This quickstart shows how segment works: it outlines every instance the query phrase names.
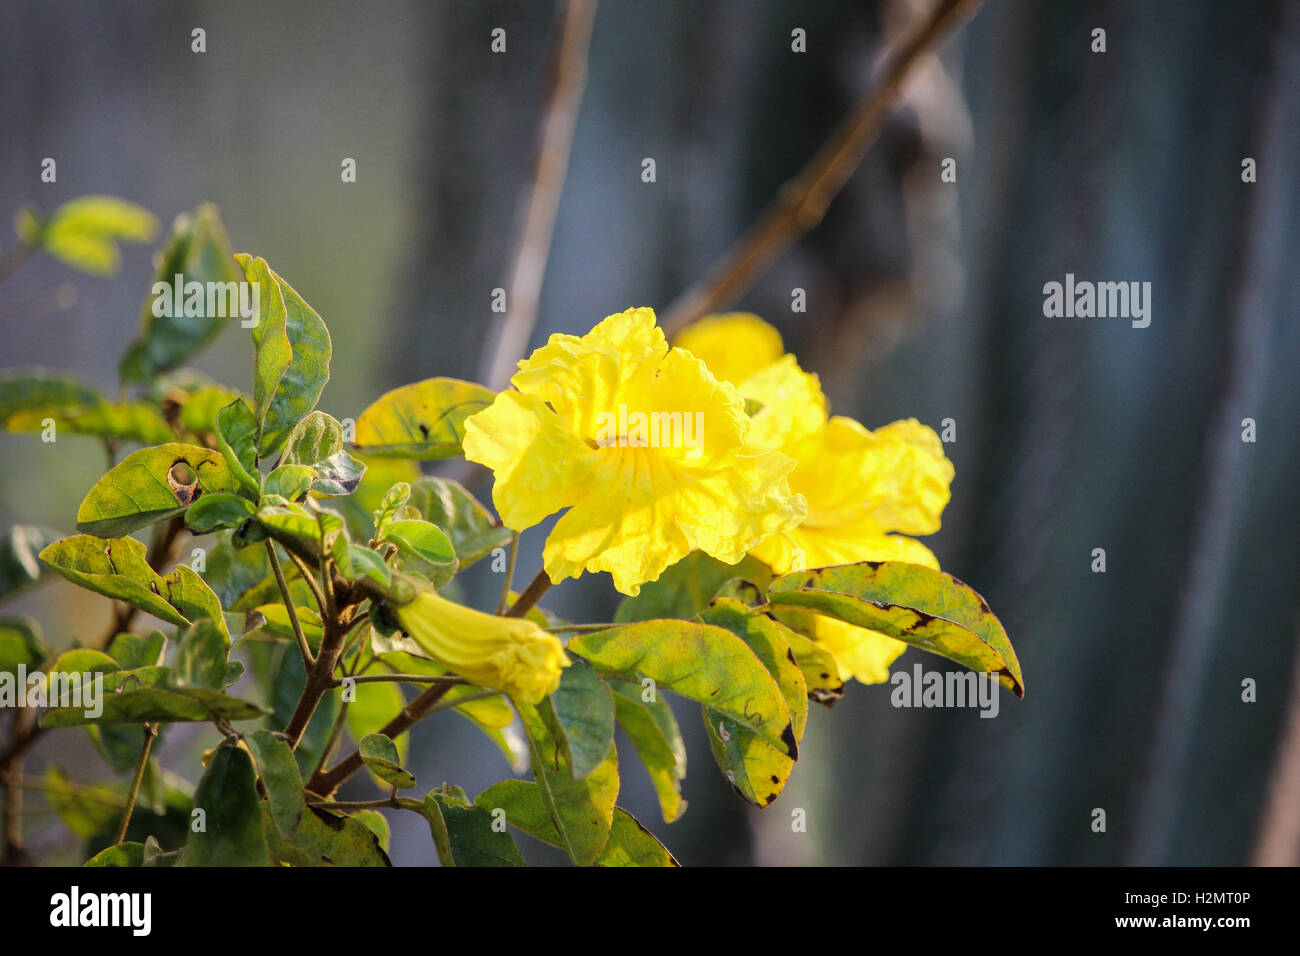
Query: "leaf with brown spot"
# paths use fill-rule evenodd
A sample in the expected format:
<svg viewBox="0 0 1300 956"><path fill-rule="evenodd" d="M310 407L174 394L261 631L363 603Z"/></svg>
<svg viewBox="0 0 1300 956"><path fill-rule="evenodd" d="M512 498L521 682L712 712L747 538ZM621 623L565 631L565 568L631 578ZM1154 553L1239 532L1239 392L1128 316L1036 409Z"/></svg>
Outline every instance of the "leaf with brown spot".
<svg viewBox="0 0 1300 956"><path fill-rule="evenodd" d="M490 405L496 394L482 385L450 378L432 378L395 389L383 395L358 417L355 427L355 448L367 455L425 460L441 459L461 454L465 419Z"/></svg>
<svg viewBox="0 0 1300 956"><path fill-rule="evenodd" d="M181 513L203 493L235 493L240 486L220 452L188 444L169 443L139 450L129 455L96 482L80 505L77 516L78 530L101 537L114 538ZM194 475L191 483L183 479L190 477L179 470L182 465Z"/></svg>
<svg viewBox="0 0 1300 956"><path fill-rule="evenodd" d="M772 581L767 597L773 606L802 608L884 634L960 663L978 672L998 674L1003 685L1023 698L1023 681L1017 657L1003 627L982 597L967 585L949 575L918 565L901 562L863 562L789 573Z"/></svg>

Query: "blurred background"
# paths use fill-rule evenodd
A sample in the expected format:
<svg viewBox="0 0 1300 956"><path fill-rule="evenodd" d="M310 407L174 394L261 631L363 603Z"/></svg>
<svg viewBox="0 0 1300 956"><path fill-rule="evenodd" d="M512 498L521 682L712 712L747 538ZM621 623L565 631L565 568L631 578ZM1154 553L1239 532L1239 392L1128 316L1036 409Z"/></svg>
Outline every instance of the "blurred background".
<svg viewBox="0 0 1300 956"><path fill-rule="evenodd" d="M784 795L763 812L740 803L713 764L694 706L679 709L689 753L685 817L665 827L644 772L628 752L621 801L687 864L1231 864L1297 861L1300 727L1287 732L1300 611L1300 387L1300 6L1288 0L1250 2L993 0L919 67L880 137L825 217L734 304L773 321L805 368L819 373L834 410L875 427L902 417L955 422L953 498L940 533L927 540L946 570L979 589L1001 617L1021 657L1028 693L985 721L974 711L893 709L888 686L853 686L832 712L815 707L802 756ZM204 200L216 202L236 249L264 256L326 319L335 343L333 375L320 407L349 418L389 387L436 375L475 378L492 325L491 290L506 283L518 212L526 197L555 24L553 5L533 0L355 3L290 0L273 4L0 2L0 213L102 192L139 202L166 222ZM636 304L664 308L726 250L863 94L884 41L929 5L921 0L600 1L587 80L531 346ZM0 365L66 368L110 390L152 278L151 248L129 246L116 279L89 278L39 256L0 286ZM99 446L0 434L0 528L21 520L71 531L76 505L103 468ZM441 715L416 728L411 767L423 783L457 782L473 794L510 772L498 752L466 724ZM1043 317L1043 283L1078 278L1152 283L1152 321ZM98 635L110 615L107 602L57 581L3 608L40 618L51 643ZM607 577L588 577L553 590L548 606L607 621L617 603ZM248 389L250 348L236 329L201 358L201 370ZM50 737L28 769L54 761L84 780L104 775L88 741ZM70 840L33 795L27 842L40 860L71 859ZM424 822L391 814L395 863L435 862ZM163 762L185 773L217 733L204 727L168 736ZM537 571L544 528L526 534L517 581ZM485 605L500 584L483 568L467 589ZM57 158L57 183L40 182L42 158ZM342 158L356 159L356 183L340 182ZM206 29L207 53L191 52L192 28ZM807 810L807 833L791 832L792 809ZM792 289L806 289L807 312L791 311ZM792 30L806 30L807 53L792 52ZM1257 160L1257 182L1242 182L1245 157ZM1106 573L1092 572L1093 549L1105 548ZM496 27L506 30L506 53L489 48ZM656 182L642 182L642 159L655 159ZM947 157L956 159L956 183L939 177ZM1242 442L1244 418L1256 422L1257 441ZM1093 832L1094 808L1106 810L1106 832ZM537 863L559 857L528 843ZM372 792L358 777L348 796Z"/></svg>

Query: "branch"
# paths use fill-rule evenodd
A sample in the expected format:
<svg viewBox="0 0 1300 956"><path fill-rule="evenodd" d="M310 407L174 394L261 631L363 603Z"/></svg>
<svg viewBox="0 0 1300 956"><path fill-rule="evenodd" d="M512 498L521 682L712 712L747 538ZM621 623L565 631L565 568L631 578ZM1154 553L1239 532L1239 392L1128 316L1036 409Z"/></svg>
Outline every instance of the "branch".
<svg viewBox="0 0 1300 956"><path fill-rule="evenodd" d="M536 576L512 606L502 615L509 617L523 617L552 586L552 582L543 568Z"/></svg>
<svg viewBox="0 0 1300 956"><path fill-rule="evenodd" d="M699 282L676 299L668 308L660 323L669 337L698 318L715 311L743 294L766 268L798 238L821 221L829 205L853 173L881 129L909 72L958 19L972 17L980 0L940 0L929 14L882 55L882 66L877 79L854 108L796 177L786 183L758 221Z"/></svg>
<svg viewBox="0 0 1300 956"><path fill-rule="evenodd" d="M391 738L396 738L433 710L435 706L453 685L439 684L431 687L419 695L383 727L380 732ZM315 772L304 789L323 797L329 797L336 789L364 765L358 750L354 752L330 770L323 773Z"/></svg>
<svg viewBox="0 0 1300 956"><path fill-rule="evenodd" d="M506 316L497 329L493 346L486 351L479 379L496 391L507 386L516 362L528 344L536 319L539 299L587 71L587 56L597 0L564 0L562 25L552 55L549 95L541 123L538 148L530 196L519 233L510 274Z"/></svg>

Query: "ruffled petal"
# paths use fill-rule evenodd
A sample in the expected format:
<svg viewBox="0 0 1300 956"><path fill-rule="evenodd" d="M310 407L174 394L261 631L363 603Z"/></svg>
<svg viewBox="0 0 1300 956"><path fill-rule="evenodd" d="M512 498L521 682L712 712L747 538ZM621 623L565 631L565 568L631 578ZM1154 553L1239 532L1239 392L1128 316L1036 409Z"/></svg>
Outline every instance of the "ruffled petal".
<svg viewBox="0 0 1300 956"><path fill-rule="evenodd" d="M747 439L748 448L759 450L782 450L790 452L798 442L816 434L826 425L827 405L817 375L802 371L793 355L786 355L742 381L740 388L742 396L757 402L762 406L753 416Z"/></svg>
<svg viewBox="0 0 1300 956"><path fill-rule="evenodd" d="M610 572L617 590L630 596L639 593L641 583L656 580L665 569L698 548L727 563L737 563L749 549L772 532L794 527L802 517L802 500L790 495L785 477L794 462L776 453L753 456L737 456L726 466L713 469L689 468L645 448L604 448L600 466L593 472L590 492L559 520L547 541L544 558L547 575L554 581L588 572Z"/></svg>
<svg viewBox="0 0 1300 956"><path fill-rule="evenodd" d="M675 338L674 345L690 352L705 362L716 377L737 386L750 376L778 359L783 353L782 340L778 330L751 313L735 312L704 317L682 330Z"/></svg>
<svg viewBox="0 0 1300 956"><path fill-rule="evenodd" d="M570 505L581 493L585 478L595 461L595 449L563 427L559 417L538 398L510 391L499 394L491 406L466 420L463 447L466 459L488 466L495 474L493 501L504 524L515 530L522 530L537 524L545 517Z"/></svg>

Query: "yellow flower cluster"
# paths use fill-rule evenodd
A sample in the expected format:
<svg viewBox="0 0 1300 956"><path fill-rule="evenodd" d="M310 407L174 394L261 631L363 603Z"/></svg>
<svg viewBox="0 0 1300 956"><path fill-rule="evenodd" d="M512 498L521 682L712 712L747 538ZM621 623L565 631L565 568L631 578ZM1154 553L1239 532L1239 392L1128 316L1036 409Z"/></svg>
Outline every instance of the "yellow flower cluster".
<svg viewBox="0 0 1300 956"><path fill-rule="evenodd" d="M467 459L486 465L495 473L493 500L505 526L520 531L567 507L549 536L543 554L545 569L552 582L590 572L609 571L618 590L630 596L696 548L726 563L736 563L768 536L795 529L805 516L804 502L790 491L787 477L796 463L781 452L748 446L750 423L743 398L732 384L719 380L701 360L684 349L669 347L651 309L640 308L609 316L583 337L557 334L520 364L518 373L490 407L466 420L463 447Z"/></svg>
<svg viewBox="0 0 1300 956"><path fill-rule="evenodd" d="M873 431L846 417L830 415L818 380L784 352L779 333L754 315L735 313L701 319L670 347L649 308L610 315L583 337L557 334L521 363L510 388L465 423L464 455L495 472L494 503L505 525L520 532L563 510L544 547L544 567L551 581L607 570L619 591L631 595L695 549L733 565L749 552L778 572L867 560L897 560L939 567L931 551L910 536L937 532L954 472L934 431L910 418ZM473 681L536 700L553 690L568 659L553 637L525 621L506 622L460 608L430 594L397 611L405 627L434 656ZM906 645L881 634L819 617L814 635L838 660L842 677L880 683Z"/></svg>
<svg viewBox="0 0 1300 956"><path fill-rule="evenodd" d="M762 406L753 415L749 446L753 450L778 450L798 462L790 477L791 490L805 498L808 515L798 527L768 537L750 551L778 573L869 560L903 561L938 569L938 561L925 545L907 536L936 533L955 472L935 431L911 418L872 431L847 416L829 416L817 376L801 371L793 355L784 354L778 332L754 315L735 313L706 318L683 331L674 344L704 359L711 368L723 368L744 397ZM883 634L817 616L815 637L836 657L843 678L854 677L867 684L887 681L890 665L908 646Z"/></svg>

